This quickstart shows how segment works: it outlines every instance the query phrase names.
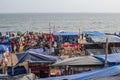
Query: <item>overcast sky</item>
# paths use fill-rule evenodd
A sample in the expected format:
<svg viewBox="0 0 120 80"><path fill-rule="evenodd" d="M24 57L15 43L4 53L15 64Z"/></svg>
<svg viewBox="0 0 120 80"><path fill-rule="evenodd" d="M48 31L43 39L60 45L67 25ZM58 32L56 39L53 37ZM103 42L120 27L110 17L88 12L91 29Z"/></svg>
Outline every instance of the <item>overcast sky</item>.
<svg viewBox="0 0 120 80"><path fill-rule="evenodd" d="M108 12L106 13L111 12L120 13L120 0L0 0L0 13L24 13L22 12L27 13L32 12L32 13L36 12L34 13L39 12L37 13L44 12L42 13L47 12L84 12L82 13L86 12L84 13L89 12L89 13L93 12L102 13L106 12L104 13Z"/></svg>

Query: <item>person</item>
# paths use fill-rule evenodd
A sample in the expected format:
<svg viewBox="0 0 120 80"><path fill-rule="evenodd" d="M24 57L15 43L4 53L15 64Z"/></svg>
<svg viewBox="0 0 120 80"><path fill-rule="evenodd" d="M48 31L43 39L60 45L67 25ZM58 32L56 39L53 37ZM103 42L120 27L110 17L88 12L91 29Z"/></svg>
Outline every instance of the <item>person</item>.
<svg viewBox="0 0 120 80"><path fill-rule="evenodd" d="M84 35L82 32L82 40L84 36Z"/></svg>
<svg viewBox="0 0 120 80"><path fill-rule="evenodd" d="M115 35L117 35L116 31L114 34Z"/></svg>
<svg viewBox="0 0 120 80"><path fill-rule="evenodd" d="M62 69L61 70L61 75L64 75L64 71L66 70Z"/></svg>
<svg viewBox="0 0 120 80"><path fill-rule="evenodd" d="M20 48L20 45L18 41L16 43L16 52L19 52Z"/></svg>
<svg viewBox="0 0 120 80"><path fill-rule="evenodd" d="M0 31L0 36L2 36L2 33Z"/></svg>
<svg viewBox="0 0 120 80"><path fill-rule="evenodd" d="M15 50L14 49L15 43L13 39L10 40L10 41L12 49L12 53L15 53Z"/></svg>
<svg viewBox="0 0 120 80"><path fill-rule="evenodd" d="M16 37L15 41L16 51L17 52L19 52L20 48L19 37Z"/></svg>

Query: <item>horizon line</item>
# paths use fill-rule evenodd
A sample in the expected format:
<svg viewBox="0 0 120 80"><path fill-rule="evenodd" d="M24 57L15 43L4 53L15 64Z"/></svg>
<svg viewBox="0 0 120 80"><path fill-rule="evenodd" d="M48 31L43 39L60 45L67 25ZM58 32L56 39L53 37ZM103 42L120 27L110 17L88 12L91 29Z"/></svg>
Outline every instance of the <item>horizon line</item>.
<svg viewBox="0 0 120 80"><path fill-rule="evenodd" d="M44 13L42 14L47 13L52 13L50 14L54 13L52 14L56 13L60 14L64 13L68 14L66 13L70 13L83 14L96 14L94 13L99 14L120 14L120 12L0 12L0 14L25 14L32 13L30 14L35 13L35 14L39 13L37 14Z"/></svg>

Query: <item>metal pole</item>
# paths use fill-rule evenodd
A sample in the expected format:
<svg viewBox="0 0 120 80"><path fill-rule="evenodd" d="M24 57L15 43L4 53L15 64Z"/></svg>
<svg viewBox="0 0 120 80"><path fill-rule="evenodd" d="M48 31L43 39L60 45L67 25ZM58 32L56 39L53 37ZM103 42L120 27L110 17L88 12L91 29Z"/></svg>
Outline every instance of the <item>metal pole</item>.
<svg viewBox="0 0 120 80"><path fill-rule="evenodd" d="M106 42L105 51L105 62L104 66L106 67L108 64L107 60L108 58L108 38L106 38Z"/></svg>

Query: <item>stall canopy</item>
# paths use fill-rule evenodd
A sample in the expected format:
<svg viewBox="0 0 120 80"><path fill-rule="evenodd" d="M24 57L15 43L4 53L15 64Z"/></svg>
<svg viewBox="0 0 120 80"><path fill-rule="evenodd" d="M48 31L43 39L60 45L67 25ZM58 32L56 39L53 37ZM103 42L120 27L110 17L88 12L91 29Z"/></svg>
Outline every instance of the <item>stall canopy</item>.
<svg viewBox="0 0 120 80"><path fill-rule="evenodd" d="M30 51L28 52L27 52L16 54L17 60L18 58L18 63L16 64L19 64L25 61L30 61L32 63L52 63L56 61L59 57L47 55L37 53Z"/></svg>
<svg viewBox="0 0 120 80"><path fill-rule="evenodd" d="M120 53L114 53L112 54L108 54L108 58L107 59L108 63L120 63ZM94 57L98 59L103 62L105 62L105 55L95 55Z"/></svg>
<svg viewBox="0 0 120 80"><path fill-rule="evenodd" d="M77 36L78 37L79 34L75 32L53 32L54 37L55 35L55 40L58 40L60 42L66 42L64 41L69 42L71 42L69 43L75 44L74 40Z"/></svg>
<svg viewBox="0 0 120 80"><path fill-rule="evenodd" d="M36 79L39 80L87 80L95 78L106 77L118 75L120 74L120 65L115 65L117 66L108 67L96 70L94 70L86 72L75 74L66 76L54 77L47 78L41 79Z"/></svg>

